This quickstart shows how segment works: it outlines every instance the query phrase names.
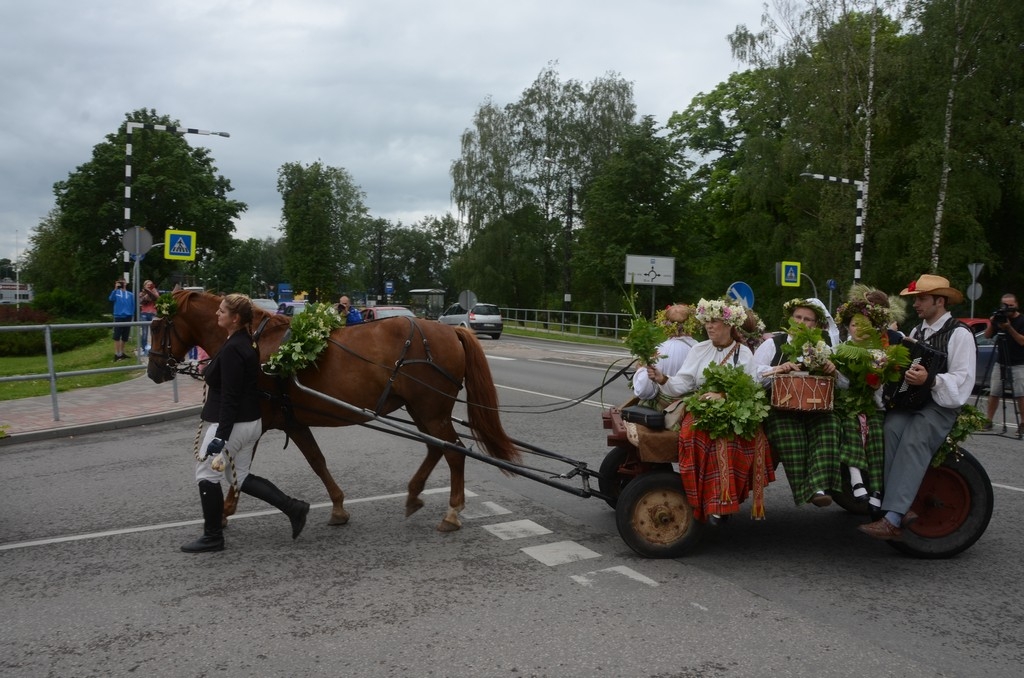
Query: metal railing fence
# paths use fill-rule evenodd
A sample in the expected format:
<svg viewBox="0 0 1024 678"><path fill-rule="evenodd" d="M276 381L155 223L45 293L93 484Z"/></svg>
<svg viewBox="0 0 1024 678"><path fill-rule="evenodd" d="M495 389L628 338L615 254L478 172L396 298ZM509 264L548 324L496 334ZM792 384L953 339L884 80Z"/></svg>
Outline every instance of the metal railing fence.
<svg viewBox="0 0 1024 678"><path fill-rule="evenodd" d="M54 421L60 421L57 385L57 379L105 373L127 372L145 370L147 366L141 362L129 365L120 365L102 368L57 372L55 365L53 347L53 332L61 330L109 328L130 326L134 327L149 326L151 321L131 321L125 322L80 323L34 325L8 325L0 326L0 332L43 332L46 355L47 371L43 373L22 375L0 376L0 383L45 380L49 382ZM177 380L173 380L173 402L178 403L179 399ZM138 344L141 334L133 332L132 342ZM141 361L141 349L135 359Z"/></svg>
<svg viewBox="0 0 1024 678"><path fill-rule="evenodd" d="M629 331L631 324L631 315L624 313L596 312L592 311L568 311L548 309L528 309L499 307L506 327L510 324L520 328L575 336L619 340L623 339Z"/></svg>

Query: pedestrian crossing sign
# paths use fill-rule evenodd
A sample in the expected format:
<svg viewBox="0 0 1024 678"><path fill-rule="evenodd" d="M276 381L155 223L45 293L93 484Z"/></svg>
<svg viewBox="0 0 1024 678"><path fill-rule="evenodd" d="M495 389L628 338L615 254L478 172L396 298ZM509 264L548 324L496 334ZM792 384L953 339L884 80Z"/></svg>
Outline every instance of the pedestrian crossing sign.
<svg viewBox="0 0 1024 678"><path fill-rule="evenodd" d="M801 274L800 270L801 266L800 262L796 262L782 261L782 273L781 286L792 287L799 287Z"/></svg>
<svg viewBox="0 0 1024 678"><path fill-rule="evenodd" d="M178 260L187 260L194 261L196 257L196 232L192 231L174 230L166 230L164 241L164 255L165 259Z"/></svg>

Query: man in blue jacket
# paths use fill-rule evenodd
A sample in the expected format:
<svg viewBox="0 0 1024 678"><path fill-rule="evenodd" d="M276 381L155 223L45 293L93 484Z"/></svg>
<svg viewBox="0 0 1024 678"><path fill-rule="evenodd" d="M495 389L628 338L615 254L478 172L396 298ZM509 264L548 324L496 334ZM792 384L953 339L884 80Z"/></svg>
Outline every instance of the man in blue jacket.
<svg viewBox="0 0 1024 678"><path fill-rule="evenodd" d="M127 289L127 285L125 279L120 279L115 282L115 287L111 293L108 300L113 303L113 316L115 322L129 322L134 319L135 307L134 294ZM130 335L131 327L126 325L113 328L113 337L115 345L115 352L114 363L129 358L124 352L125 344Z"/></svg>

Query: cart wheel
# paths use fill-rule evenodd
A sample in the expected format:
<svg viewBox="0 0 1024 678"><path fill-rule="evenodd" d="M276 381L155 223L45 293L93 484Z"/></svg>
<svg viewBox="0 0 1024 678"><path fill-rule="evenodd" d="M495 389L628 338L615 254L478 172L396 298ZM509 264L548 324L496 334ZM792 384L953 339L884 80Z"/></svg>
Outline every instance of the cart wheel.
<svg viewBox="0 0 1024 678"><path fill-rule="evenodd" d="M610 498L604 500L613 510L617 505L617 500L623 489L634 478L635 474L620 473L621 467L628 462L631 456L636 457L635 447L627 445L620 445L611 449L604 458L600 466L598 481L599 490Z"/></svg>
<svg viewBox="0 0 1024 678"><path fill-rule="evenodd" d="M981 537L988 525L993 511L994 497L991 482L985 470L975 457L962 448L959 462L951 454L940 467L927 470L912 508L919 516L918 522L903 530L903 542L888 542L902 553L925 559L949 558L969 548Z"/></svg>
<svg viewBox="0 0 1024 678"><path fill-rule="evenodd" d="M641 475L630 482L622 491L616 506L616 522L619 533L624 542L638 554L650 558L678 558L697 544L705 526L694 518L692 507L688 503L678 474L674 472L659 471Z"/></svg>

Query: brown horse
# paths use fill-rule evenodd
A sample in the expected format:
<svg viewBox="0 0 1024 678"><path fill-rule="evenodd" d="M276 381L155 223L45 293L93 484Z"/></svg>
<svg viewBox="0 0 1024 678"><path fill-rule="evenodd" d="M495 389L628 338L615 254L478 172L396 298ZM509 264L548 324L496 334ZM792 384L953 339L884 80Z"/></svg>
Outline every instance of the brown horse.
<svg viewBox="0 0 1024 678"><path fill-rule="evenodd" d="M459 444L451 415L460 389L465 385L469 427L487 454L498 459L517 462L520 454L501 425L497 410L497 395L482 346L470 330L421 319L393 318L336 329L316 365L297 374L300 384L332 398L382 416L404 406L419 431L432 438ZM280 429L293 440L326 488L333 505L329 525L346 524L349 516L343 505L344 495L329 472L322 452L310 430L310 426L343 426L367 422L369 417L344 409L299 389L291 379L261 375L258 388L268 396L261 405L263 430ZM222 298L212 294L178 290L173 293L179 309L170 317L152 321L152 349L149 355L148 376L157 384L174 378L176 366L192 346L199 346L214 357L227 337L217 325L215 313ZM420 497L429 475L443 456L451 472L449 507L437 530L452 531L462 527L458 515L464 506L464 453L431 443L427 438L427 456L408 484L407 517L424 505ZM270 314L253 307L253 327L262 363L277 350L291 324L288 317ZM232 503L225 515L234 511Z"/></svg>

